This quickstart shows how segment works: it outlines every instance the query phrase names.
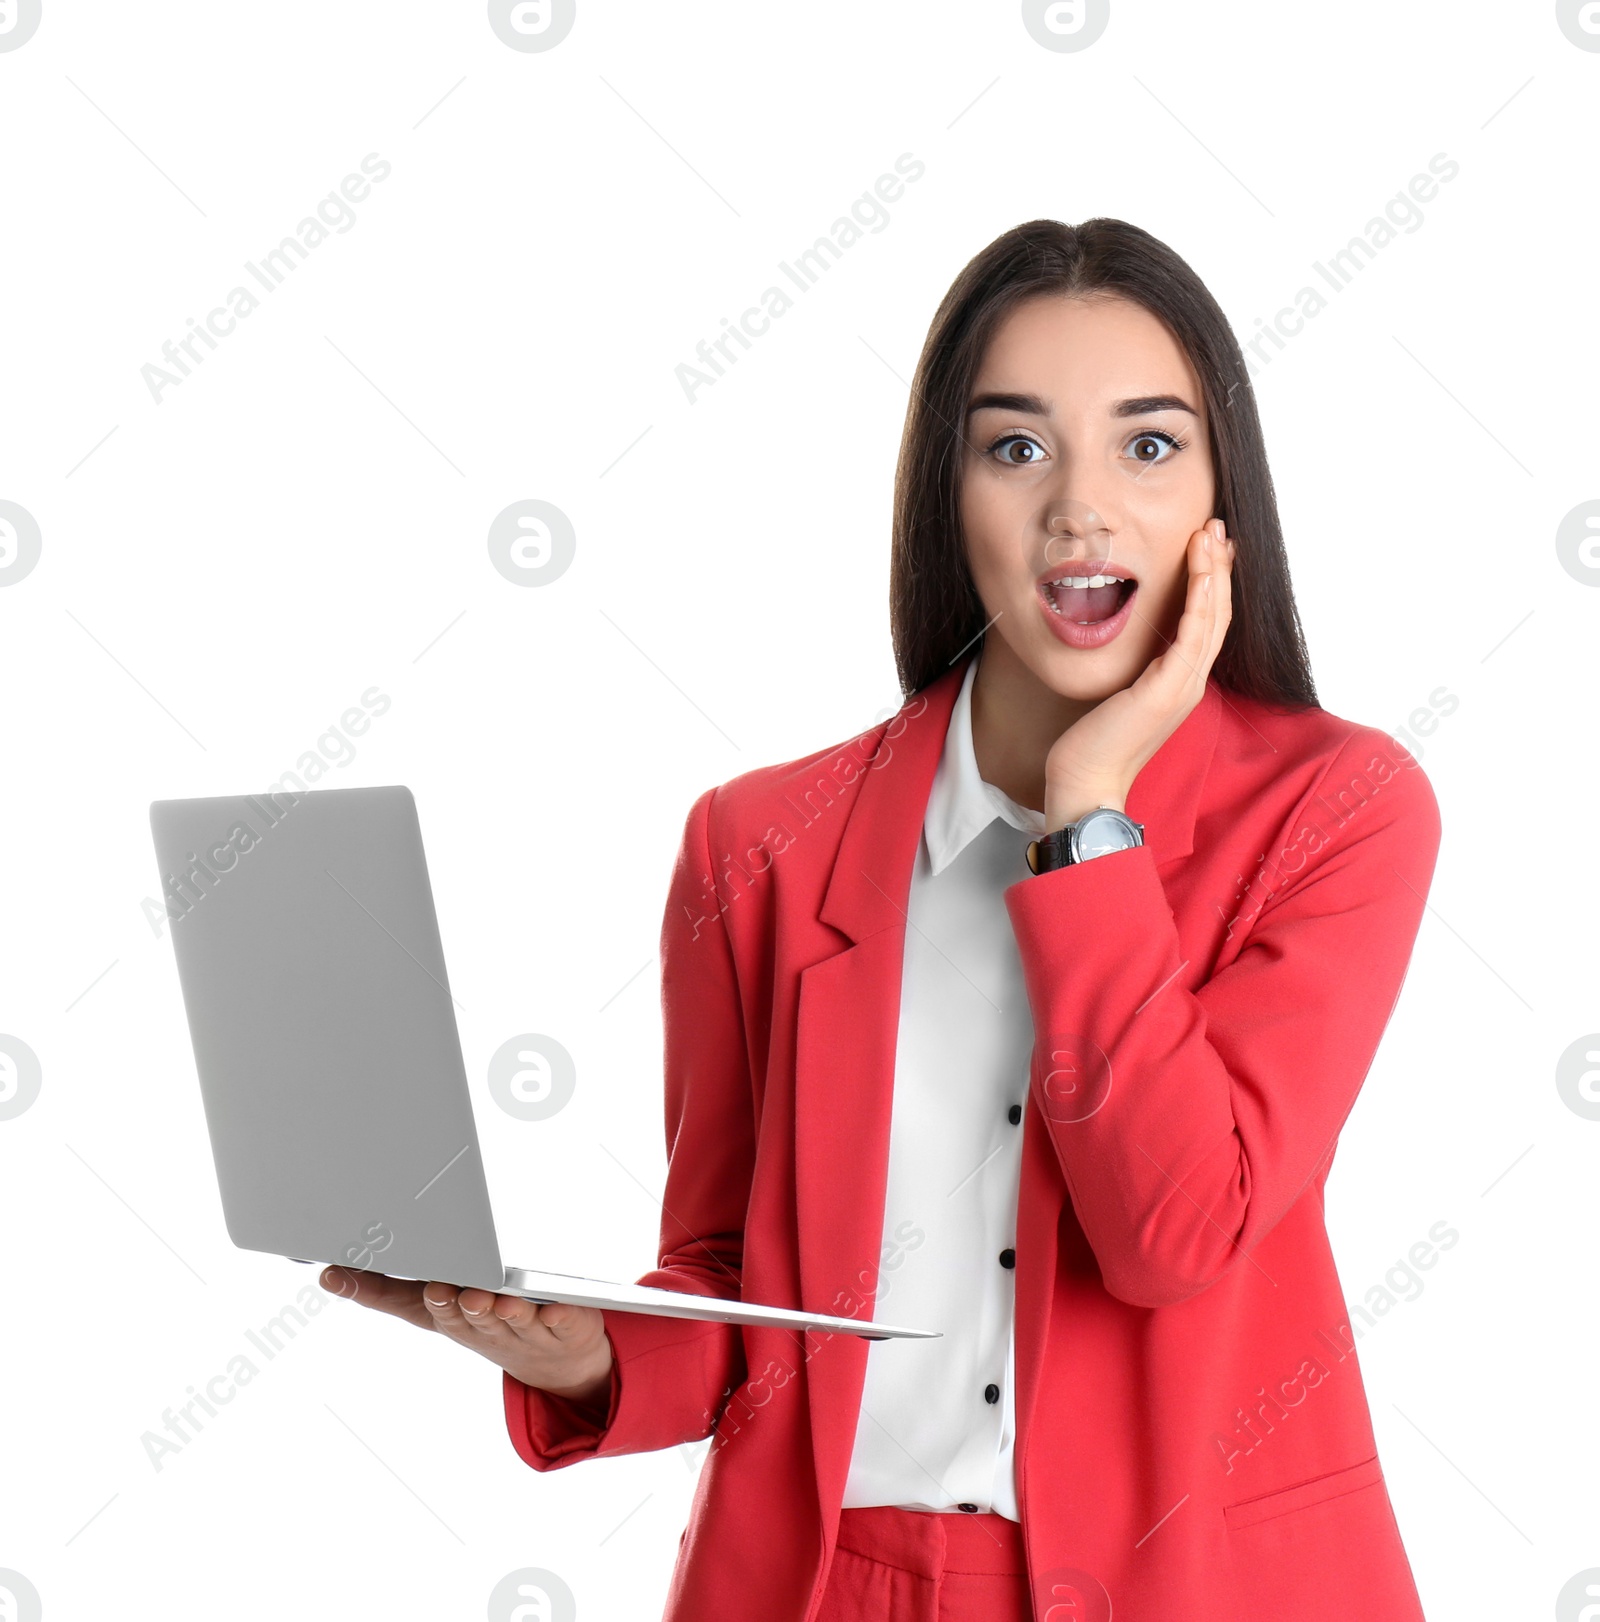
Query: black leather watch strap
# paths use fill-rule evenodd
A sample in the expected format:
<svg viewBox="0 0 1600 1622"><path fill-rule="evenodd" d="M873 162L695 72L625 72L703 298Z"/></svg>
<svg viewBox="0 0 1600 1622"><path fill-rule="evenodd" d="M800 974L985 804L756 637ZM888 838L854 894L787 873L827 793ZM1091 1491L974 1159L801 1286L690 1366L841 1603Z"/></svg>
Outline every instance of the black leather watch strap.
<svg viewBox="0 0 1600 1622"><path fill-rule="evenodd" d="M1026 850L1026 860L1031 872L1038 874L1053 871L1062 866L1070 864L1070 839L1071 829L1070 825L1045 835L1029 844Z"/></svg>

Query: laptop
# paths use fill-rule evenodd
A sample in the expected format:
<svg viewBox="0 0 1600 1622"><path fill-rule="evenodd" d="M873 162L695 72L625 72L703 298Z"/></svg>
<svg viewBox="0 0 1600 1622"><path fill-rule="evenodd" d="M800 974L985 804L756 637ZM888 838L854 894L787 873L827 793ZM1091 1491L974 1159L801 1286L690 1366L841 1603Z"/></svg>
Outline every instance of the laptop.
<svg viewBox="0 0 1600 1622"><path fill-rule="evenodd" d="M934 1338L939 1332L503 1264L489 1199L413 795L393 785L158 801L150 806L152 830L227 1231L237 1246L287 1257L599 1309L887 1338Z"/></svg>

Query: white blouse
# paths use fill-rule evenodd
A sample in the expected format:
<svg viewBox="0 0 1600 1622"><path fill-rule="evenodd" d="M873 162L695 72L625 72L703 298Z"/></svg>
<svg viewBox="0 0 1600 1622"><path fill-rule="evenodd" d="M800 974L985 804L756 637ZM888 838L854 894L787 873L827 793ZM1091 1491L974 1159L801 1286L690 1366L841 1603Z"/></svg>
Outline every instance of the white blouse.
<svg viewBox="0 0 1600 1622"><path fill-rule="evenodd" d="M1027 876L1025 845L1044 831L1044 818L980 779L972 742L971 691L978 661L972 661L955 704L927 807L910 889L892 1106L886 1207L875 1317L942 1331L939 1340L869 1342L866 1379L843 1507L886 1505L929 1511L993 1511L1020 1521L1013 1471L1015 1423L1013 1376L1014 1251L1022 1134L1033 1033L1019 957L1003 899L1003 889Z"/></svg>

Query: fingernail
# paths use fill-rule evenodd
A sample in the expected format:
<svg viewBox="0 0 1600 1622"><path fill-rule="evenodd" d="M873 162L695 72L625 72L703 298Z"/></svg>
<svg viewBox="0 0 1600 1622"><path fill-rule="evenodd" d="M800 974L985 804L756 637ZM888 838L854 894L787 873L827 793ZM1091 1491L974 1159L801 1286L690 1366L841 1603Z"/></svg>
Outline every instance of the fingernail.
<svg viewBox="0 0 1600 1622"><path fill-rule="evenodd" d="M1212 531L1208 524L1202 531L1203 537L1203 548L1208 554L1212 551L1213 539Z"/></svg>

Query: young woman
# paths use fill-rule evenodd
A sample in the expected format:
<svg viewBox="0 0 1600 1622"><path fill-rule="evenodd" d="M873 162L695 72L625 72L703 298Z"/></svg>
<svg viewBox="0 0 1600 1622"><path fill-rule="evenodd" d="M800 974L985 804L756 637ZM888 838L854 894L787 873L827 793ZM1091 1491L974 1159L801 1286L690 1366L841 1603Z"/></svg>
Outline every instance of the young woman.
<svg viewBox="0 0 1600 1622"><path fill-rule="evenodd" d="M1131 224L1033 221L1001 236L964 268L934 318L912 388L896 491L891 620L905 706L850 743L709 790L690 810L661 933L668 1171L655 1284L937 1328L941 1339L885 1342L596 1311L329 1270L327 1286L453 1339L501 1366L511 1441L537 1470L711 1436L666 1615L827 1622L872 1618L1190 1619L1194 1622L1416 1622L1422 1613L1388 1498L1322 1207L1335 1146L1400 990L1434 867L1440 824L1427 778L1390 737L1318 706L1293 600L1253 392L1226 318L1182 259Z"/></svg>

